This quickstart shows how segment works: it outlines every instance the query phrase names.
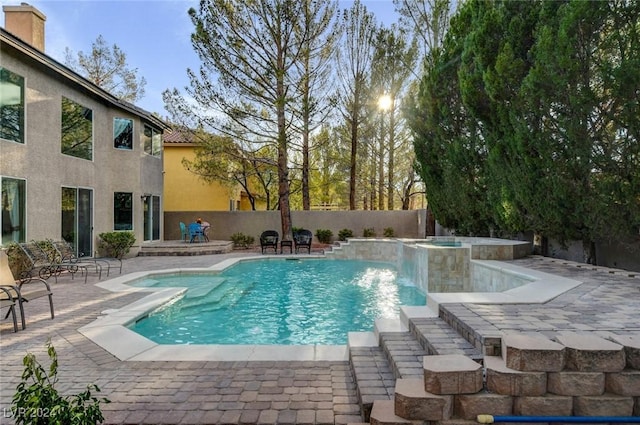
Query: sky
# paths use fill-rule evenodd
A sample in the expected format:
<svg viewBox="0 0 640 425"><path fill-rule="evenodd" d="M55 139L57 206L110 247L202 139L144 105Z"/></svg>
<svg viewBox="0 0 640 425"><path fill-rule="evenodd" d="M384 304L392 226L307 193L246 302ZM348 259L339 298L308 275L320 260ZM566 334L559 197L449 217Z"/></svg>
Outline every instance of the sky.
<svg viewBox="0 0 640 425"><path fill-rule="evenodd" d="M162 92L167 89L178 88L182 93L188 82L186 68L198 69L200 62L189 41L193 26L187 14L189 8L198 6L198 0L5 0L0 0L1 5L17 5L25 1L39 10L46 16L45 29L45 53L60 62L65 63L65 51L67 47L77 55L78 51L89 53L93 43L101 34L109 46L115 44L126 54L129 67L137 70L139 75L146 79L145 96L135 104L149 112L155 112L162 116L167 116L162 99ZM361 0L375 16L376 20L388 26L397 20L392 0ZM353 0L340 0L339 7L343 9L350 7ZM4 28L4 13L1 21Z"/></svg>

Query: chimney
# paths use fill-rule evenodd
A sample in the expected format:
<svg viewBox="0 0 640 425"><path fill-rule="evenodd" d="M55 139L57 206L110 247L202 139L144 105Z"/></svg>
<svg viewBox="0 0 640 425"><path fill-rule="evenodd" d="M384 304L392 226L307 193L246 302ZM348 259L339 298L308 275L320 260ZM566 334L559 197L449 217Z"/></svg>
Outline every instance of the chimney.
<svg viewBox="0 0 640 425"><path fill-rule="evenodd" d="M45 36L44 28L46 18L44 14L34 7L26 3L22 3L18 6L14 6L6 5L2 7L5 15L5 30L11 33L37 49L44 52Z"/></svg>

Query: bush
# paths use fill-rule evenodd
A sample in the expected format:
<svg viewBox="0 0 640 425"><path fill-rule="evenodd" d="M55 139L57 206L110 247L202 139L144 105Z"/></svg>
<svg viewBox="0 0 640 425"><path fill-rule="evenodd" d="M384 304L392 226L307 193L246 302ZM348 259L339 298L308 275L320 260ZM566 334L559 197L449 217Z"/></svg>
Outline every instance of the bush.
<svg viewBox="0 0 640 425"><path fill-rule="evenodd" d="M100 392L99 388L94 384L87 385L86 390L74 396L61 396L56 389L58 366L57 354L49 339L47 343L47 350L51 363L47 372L37 360L34 354L28 353L23 360L24 370L22 376L22 380L18 385L12 401L11 412L16 424L56 424L93 425L100 423L104 420L100 407L100 402L109 403L108 399L104 398L98 399L91 391Z"/></svg>
<svg viewBox="0 0 640 425"><path fill-rule="evenodd" d="M10 268L13 273L13 276L17 279L23 279L28 277L29 271L31 267L29 258L25 255L24 251L20 248L19 244L15 242L11 242L6 245L6 250L8 258Z"/></svg>
<svg viewBox="0 0 640 425"><path fill-rule="evenodd" d="M328 229L317 229L315 235L319 242L325 244L330 244L332 239L333 235L332 231Z"/></svg>
<svg viewBox="0 0 640 425"><path fill-rule="evenodd" d="M251 246L252 246L255 240L254 236L249 236L239 232L236 233L230 236L230 238L234 245L234 248L239 249L239 248L246 249Z"/></svg>
<svg viewBox="0 0 640 425"><path fill-rule="evenodd" d="M136 240L133 232L129 231L115 231L111 232L100 233L99 238L98 247L101 252L101 255L120 259L126 254L130 252L130 248L132 247Z"/></svg>
<svg viewBox="0 0 640 425"><path fill-rule="evenodd" d="M367 238L368 237L376 237L376 233L374 228L364 228L363 231L363 237Z"/></svg>
<svg viewBox="0 0 640 425"><path fill-rule="evenodd" d="M345 228L345 229L340 230L338 234L338 239L341 241L345 241L349 238L351 238L354 236L352 230L348 229Z"/></svg>
<svg viewBox="0 0 640 425"><path fill-rule="evenodd" d="M388 227L384 229L383 232L384 237L392 238L395 237L395 233L393 228L392 227Z"/></svg>

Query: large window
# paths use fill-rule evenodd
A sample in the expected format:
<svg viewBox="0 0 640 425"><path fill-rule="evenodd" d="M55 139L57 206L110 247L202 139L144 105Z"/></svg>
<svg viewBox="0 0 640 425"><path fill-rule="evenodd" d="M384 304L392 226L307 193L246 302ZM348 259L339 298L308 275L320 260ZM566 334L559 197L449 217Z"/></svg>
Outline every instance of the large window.
<svg viewBox="0 0 640 425"><path fill-rule="evenodd" d="M62 97L62 134L61 153L88 160L92 160L93 137L92 132L93 128L92 121L92 110L81 105L69 99Z"/></svg>
<svg viewBox="0 0 640 425"><path fill-rule="evenodd" d="M24 87L24 78L4 68L0 67L0 138L20 143L24 143L24 118L25 114Z"/></svg>
<svg viewBox="0 0 640 425"><path fill-rule="evenodd" d="M132 206L133 194L124 192L114 192L114 230L133 230L133 210Z"/></svg>
<svg viewBox="0 0 640 425"><path fill-rule="evenodd" d="M133 150L133 120L129 119L121 118L114 118L114 146L116 149Z"/></svg>
<svg viewBox="0 0 640 425"><path fill-rule="evenodd" d="M157 157L161 156L162 143L161 136L161 132L154 128L150 126L145 124L143 132L143 139L144 149L146 153Z"/></svg>
<svg viewBox="0 0 640 425"><path fill-rule="evenodd" d="M3 245L13 242L25 242L26 232L25 222L26 190L26 184L25 180L4 177L0 177L1 185L1 203L2 213L0 217L0 226L2 233L1 241Z"/></svg>

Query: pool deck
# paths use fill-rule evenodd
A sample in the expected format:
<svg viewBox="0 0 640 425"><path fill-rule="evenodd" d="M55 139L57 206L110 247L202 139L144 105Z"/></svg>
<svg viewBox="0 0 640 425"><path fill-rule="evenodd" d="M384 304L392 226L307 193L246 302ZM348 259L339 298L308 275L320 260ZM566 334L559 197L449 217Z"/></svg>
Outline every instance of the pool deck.
<svg viewBox="0 0 640 425"><path fill-rule="evenodd" d="M148 294L112 292L101 287L95 277L90 275L88 284L65 277L53 284L56 319L49 319L46 299L37 299L26 305L27 329L14 333L10 320L0 321L0 410L0 424L12 424L8 408L22 372L22 358L28 351L33 353L47 367L45 343L50 338L59 355L59 380L57 387L61 392L77 394L89 383L96 383L111 403L102 406L106 424L211 424L215 423L298 424L344 424L361 422L355 380L347 360L297 361L271 359L256 361L247 360L225 361L199 359L195 361L175 361L168 357L150 361L122 361L80 333L79 329L92 323L106 311L118 309L140 299ZM511 262L517 265L584 282L544 304L456 304L451 310L462 315L472 313L484 318L477 326L492 328L486 331L539 331L549 334L564 330L594 333L605 336L609 333L640 333L640 274L537 257L530 257ZM178 257L138 257L124 260L123 274L152 270L183 268L206 268L232 258L254 256L256 252L236 252L225 254Z"/></svg>

